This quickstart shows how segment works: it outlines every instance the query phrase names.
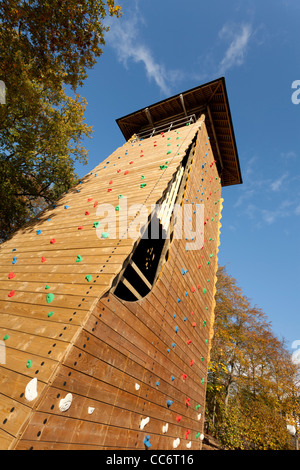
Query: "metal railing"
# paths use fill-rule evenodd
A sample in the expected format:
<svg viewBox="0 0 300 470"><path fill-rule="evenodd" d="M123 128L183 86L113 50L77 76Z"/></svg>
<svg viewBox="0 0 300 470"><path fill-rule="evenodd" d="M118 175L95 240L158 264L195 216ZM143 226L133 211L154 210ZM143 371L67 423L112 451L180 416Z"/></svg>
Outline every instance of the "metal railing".
<svg viewBox="0 0 300 470"><path fill-rule="evenodd" d="M140 133L136 134L135 139L134 141L138 140L142 140L146 138L153 137L153 136L161 133L165 133L182 126L191 124L196 122L197 119L195 114L191 114L193 115L186 116L182 118L160 125L144 131Z"/></svg>

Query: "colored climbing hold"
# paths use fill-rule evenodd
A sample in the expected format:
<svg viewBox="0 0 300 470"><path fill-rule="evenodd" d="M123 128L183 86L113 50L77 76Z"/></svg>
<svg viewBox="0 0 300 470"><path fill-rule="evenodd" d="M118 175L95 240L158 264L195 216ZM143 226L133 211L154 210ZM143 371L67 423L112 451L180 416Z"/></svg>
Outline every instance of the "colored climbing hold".
<svg viewBox="0 0 300 470"><path fill-rule="evenodd" d="M32 361L30 360L28 360L26 364L26 367L29 368L32 366Z"/></svg>
<svg viewBox="0 0 300 470"><path fill-rule="evenodd" d="M50 244L52 244L56 243L56 239L54 238L50 240Z"/></svg>
<svg viewBox="0 0 300 470"><path fill-rule="evenodd" d="M147 448L150 448L151 447L150 438L150 437L151 436L147 435L144 440L144 443Z"/></svg>
<svg viewBox="0 0 300 470"><path fill-rule="evenodd" d="M79 255L77 255L76 262L81 262L82 261L82 257Z"/></svg>
<svg viewBox="0 0 300 470"><path fill-rule="evenodd" d="M171 400L167 400L167 404L168 408L173 404L173 401Z"/></svg>
<svg viewBox="0 0 300 470"><path fill-rule="evenodd" d="M17 258L15 255L13 258L12 264L16 264L17 262Z"/></svg>
<svg viewBox="0 0 300 470"><path fill-rule="evenodd" d="M45 289L50 289L50 286L49 285L45 285Z"/></svg>
<svg viewBox="0 0 300 470"><path fill-rule="evenodd" d="M13 279L16 275L14 272L10 272L8 275L9 280L10 279Z"/></svg>
<svg viewBox="0 0 300 470"><path fill-rule="evenodd" d="M196 406L196 410L198 411L200 409L201 405L199 404L197 405Z"/></svg>
<svg viewBox="0 0 300 470"><path fill-rule="evenodd" d="M9 340L9 335L6 334L3 338L3 339L5 342L8 338Z"/></svg>
<svg viewBox="0 0 300 470"><path fill-rule="evenodd" d="M36 231L37 235L39 235L43 232L40 230L38 230Z"/></svg>
<svg viewBox="0 0 300 470"><path fill-rule="evenodd" d="M8 297L13 297L15 295L15 291L13 290L12 289L8 295Z"/></svg>
<svg viewBox="0 0 300 470"><path fill-rule="evenodd" d="M86 275L85 278L89 283L92 279L92 276L90 275Z"/></svg>
<svg viewBox="0 0 300 470"><path fill-rule="evenodd" d="M51 303L54 299L55 297L53 293L48 293L46 297L46 299L47 303Z"/></svg>
<svg viewBox="0 0 300 470"><path fill-rule="evenodd" d="M48 313L48 317L51 317L54 313L55 312L51 311Z"/></svg>
<svg viewBox="0 0 300 470"><path fill-rule="evenodd" d="M100 226L100 222L98 221L94 222L93 223L94 228L98 228L96 227Z"/></svg>
<svg viewBox="0 0 300 470"><path fill-rule="evenodd" d="M101 234L101 238L109 238L109 233L107 232L102 232Z"/></svg>
<svg viewBox="0 0 300 470"><path fill-rule="evenodd" d="M182 417L183 416L177 416L176 418L177 424L180 420L181 422Z"/></svg>
<svg viewBox="0 0 300 470"><path fill-rule="evenodd" d="M43 256L42 255L41 262L46 262L46 258Z"/></svg>
<svg viewBox="0 0 300 470"><path fill-rule="evenodd" d="M146 185L146 183L143 183L139 186L142 188L144 188Z"/></svg>

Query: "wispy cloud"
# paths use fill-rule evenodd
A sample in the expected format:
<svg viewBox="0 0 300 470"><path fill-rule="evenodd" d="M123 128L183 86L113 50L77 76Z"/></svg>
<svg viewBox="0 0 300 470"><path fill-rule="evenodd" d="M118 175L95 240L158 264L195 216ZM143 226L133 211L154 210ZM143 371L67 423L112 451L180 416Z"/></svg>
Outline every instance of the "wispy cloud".
<svg viewBox="0 0 300 470"><path fill-rule="evenodd" d="M225 24L219 33L219 38L223 41L231 41L225 53L223 59L220 61L218 73L223 74L228 70L236 66L241 66L244 62L247 49L252 32L252 27L249 23L236 26Z"/></svg>
<svg viewBox="0 0 300 470"><path fill-rule="evenodd" d="M119 61L128 69L130 61L143 64L145 68L146 74L149 80L153 80L160 89L163 94L168 95L170 92L171 85L175 83L182 76L179 70L167 70L164 65L160 63L155 59L151 50L147 45L142 43L139 36L139 25L145 23L140 14L136 2L136 7L135 11L128 15L128 19L123 19L111 22L109 31L106 37L106 42L115 49Z"/></svg>
<svg viewBox="0 0 300 470"><path fill-rule="evenodd" d="M281 177L277 179L273 182L271 183L270 187L272 191L279 191L281 189L284 182L288 177L288 174L286 173L281 176Z"/></svg>

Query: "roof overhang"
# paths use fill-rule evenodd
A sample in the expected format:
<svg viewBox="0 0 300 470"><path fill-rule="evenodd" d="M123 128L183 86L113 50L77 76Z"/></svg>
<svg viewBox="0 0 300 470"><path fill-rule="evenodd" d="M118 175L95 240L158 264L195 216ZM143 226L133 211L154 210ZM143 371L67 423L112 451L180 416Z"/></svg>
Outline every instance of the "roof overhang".
<svg viewBox="0 0 300 470"><path fill-rule="evenodd" d="M205 122L221 179L222 186L228 186L242 183L242 179L237 149L231 115L225 82L225 77L220 78L171 97L146 107L116 120L116 121L126 140L128 140L134 135L151 128L195 114L197 119L205 113Z"/></svg>

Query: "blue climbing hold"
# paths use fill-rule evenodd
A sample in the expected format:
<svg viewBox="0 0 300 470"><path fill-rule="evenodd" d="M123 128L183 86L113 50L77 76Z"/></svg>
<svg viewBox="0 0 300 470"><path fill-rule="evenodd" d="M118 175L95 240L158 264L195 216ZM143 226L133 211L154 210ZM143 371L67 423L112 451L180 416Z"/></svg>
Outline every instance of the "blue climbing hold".
<svg viewBox="0 0 300 470"><path fill-rule="evenodd" d="M167 400L167 404L168 408L173 404L173 401L171 400Z"/></svg>

